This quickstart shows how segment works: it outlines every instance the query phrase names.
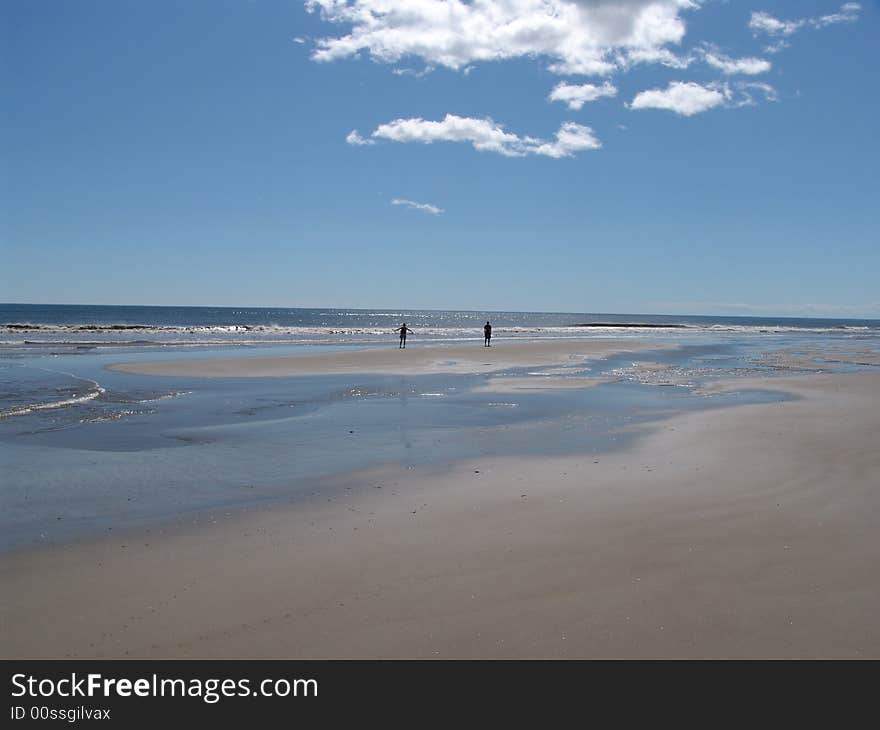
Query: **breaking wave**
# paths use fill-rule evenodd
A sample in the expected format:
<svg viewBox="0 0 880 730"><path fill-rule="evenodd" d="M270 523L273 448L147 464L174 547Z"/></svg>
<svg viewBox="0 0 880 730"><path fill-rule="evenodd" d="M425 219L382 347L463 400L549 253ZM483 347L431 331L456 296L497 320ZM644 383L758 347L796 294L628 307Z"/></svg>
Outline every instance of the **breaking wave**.
<svg viewBox="0 0 880 730"><path fill-rule="evenodd" d="M0 411L0 418L5 418L28 414L36 411L51 410L76 406L94 400L102 395L107 391L100 384L94 381L71 375L69 376L91 384L82 392L76 392L58 400L42 402L34 402L15 406Z"/></svg>
<svg viewBox="0 0 880 730"><path fill-rule="evenodd" d="M367 344L386 341L396 335L391 328L372 326L354 327L249 325L237 324L206 326L177 326L110 324L43 324L14 323L3 325L0 334L0 346L19 347L53 345L64 348L85 350L110 347L148 347L230 345L254 346L276 344ZM582 339L586 337L662 337L666 334L678 336L705 333L715 334L774 335L793 333L849 336L872 335L878 333L877 327L852 325L831 326L755 325L629 322L598 322L561 326L496 326L493 333L496 338L557 339ZM421 341L459 341L482 340L482 326L414 326L416 337Z"/></svg>

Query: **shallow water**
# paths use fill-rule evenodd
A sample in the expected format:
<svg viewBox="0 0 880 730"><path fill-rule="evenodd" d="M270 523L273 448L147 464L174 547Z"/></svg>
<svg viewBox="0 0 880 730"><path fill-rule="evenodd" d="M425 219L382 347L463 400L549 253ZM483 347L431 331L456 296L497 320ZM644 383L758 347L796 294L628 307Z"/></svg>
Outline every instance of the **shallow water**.
<svg viewBox="0 0 880 730"><path fill-rule="evenodd" d="M230 508L265 500L294 497L307 488L305 480L382 464L442 464L489 455L588 453L623 447L638 435L627 426L647 424L676 412L782 399L782 394L748 389L748 376L786 372L769 363L763 354L792 344L791 335L770 338L683 338L678 348L668 348L669 338L657 339L665 348L554 368L523 368L495 374L540 380L546 374L617 379L590 388L556 391L474 392L493 375L382 376L378 375L243 379L138 376L105 369L111 362L181 357L181 350L142 348L136 352L92 351L60 354L51 347L15 351L0 362L0 466L3 470L0 548L50 542L153 522L193 511ZM247 356L305 351L302 347L214 348L199 350L198 357ZM698 385L719 377L743 377L742 392L712 396L701 394ZM825 336L797 337L799 346L824 342Z"/></svg>

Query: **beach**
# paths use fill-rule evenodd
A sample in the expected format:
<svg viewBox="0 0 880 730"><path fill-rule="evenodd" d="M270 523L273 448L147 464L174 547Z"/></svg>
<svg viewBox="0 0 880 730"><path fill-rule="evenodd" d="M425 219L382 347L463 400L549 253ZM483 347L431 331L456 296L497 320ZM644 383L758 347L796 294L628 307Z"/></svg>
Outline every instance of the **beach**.
<svg viewBox="0 0 880 730"><path fill-rule="evenodd" d="M714 380L706 391L766 390L785 395L785 399L671 413L666 418L631 425L621 447L563 454L492 454L425 464L386 463L313 479L309 499L204 511L179 519L46 546L23 547L0 554L3 589L3 657L570 658L860 658L880 656L880 591L875 574L880 551L880 449L880 371L865 370ZM623 347L605 342L519 344L489 349L452 347L257 359L168 361L125 365L126 372L168 376L257 378L334 372L480 373L587 361ZM520 387L504 372L494 385L507 393ZM552 388L555 398L567 398L568 387Z"/></svg>
<svg viewBox="0 0 880 730"><path fill-rule="evenodd" d="M557 709L605 689L586 680L585 667L523 663L419 666L386 660L880 659L880 233L876 96L880 0L755 3L701 0L308 0L270 3L10 2L4 4L5 99L0 284L0 658L14 663L12 720L106 718L194 726L220 714L232 725L276 726L328 705L358 711L380 702L417 723L439 705L509 707L522 718L528 701ZM700 695L693 686L666 689L652 675L642 687L610 679L623 696ZM231 666L233 660L290 660Z"/></svg>

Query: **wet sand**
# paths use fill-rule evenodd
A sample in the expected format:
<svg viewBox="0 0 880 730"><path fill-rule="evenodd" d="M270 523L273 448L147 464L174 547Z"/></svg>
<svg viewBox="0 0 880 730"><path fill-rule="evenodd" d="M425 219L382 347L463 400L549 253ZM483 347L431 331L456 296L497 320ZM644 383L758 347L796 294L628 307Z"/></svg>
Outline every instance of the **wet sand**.
<svg viewBox="0 0 880 730"><path fill-rule="evenodd" d="M508 377L499 376L490 378L485 384L472 388L470 392L479 393L496 393L539 392L554 392L583 389L614 381L614 378L604 377L571 377L547 376L543 375Z"/></svg>
<svg viewBox="0 0 880 730"><path fill-rule="evenodd" d="M880 657L880 448L880 373L875 371L728 382L713 387L785 389L798 397L790 401L687 413L656 424L624 451L578 457L490 459L435 469L387 468L347 475L310 505L266 507L239 514L207 516L198 522L82 543L2 554L2 657L805 657Z"/></svg>
<svg viewBox="0 0 880 730"><path fill-rule="evenodd" d="M110 369L134 374L217 378L248 377L284 377L306 375L374 374L410 375L449 373L454 374L474 374L494 372L517 367L538 367L581 363L618 352L658 349L664 346L635 341L615 340L572 341L559 340L536 342L504 342L487 348L477 344L446 346L411 346L402 351L395 346L346 352L229 359L188 359L180 360L114 364Z"/></svg>

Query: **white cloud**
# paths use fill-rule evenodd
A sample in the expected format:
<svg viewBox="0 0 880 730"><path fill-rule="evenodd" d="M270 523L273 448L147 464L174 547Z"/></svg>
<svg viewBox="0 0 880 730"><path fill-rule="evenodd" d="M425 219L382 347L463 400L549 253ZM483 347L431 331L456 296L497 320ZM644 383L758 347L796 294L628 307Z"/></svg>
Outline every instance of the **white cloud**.
<svg viewBox="0 0 880 730"><path fill-rule="evenodd" d="M591 84L573 85L561 82L551 92L548 98L551 101L561 101L567 103L569 109L580 110L586 102L591 102L603 97L615 97L618 92L617 88L607 81L600 86Z"/></svg>
<svg viewBox="0 0 880 730"><path fill-rule="evenodd" d="M504 130L503 126L488 118L471 118L447 114L442 121L432 121L419 118L397 119L377 127L367 140L355 131L348 135L347 142L356 144L369 143L380 138L396 142L429 144L442 141L471 143L475 150L493 152L510 157L520 157L535 155L557 158L570 157L578 151L600 149L601 143L595 136L591 128L571 122L563 123L555 135L555 140L551 141L527 136L522 137Z"/></svg>
<svg viewBox="0 0 880 730"><path fill-rule="evenodd" d="M787 48L791 45L789 42L783 39L780 39L764 47L764 52L770 54L774 54L778 53Z"/></svg>
<svg viewBox="0 0 880 730"><path fill-rule="evenodd" d="M302 37L294 37L290 40L295 43L300 44L304 44L306 43L306 39Z"/></svg>
<svg viewBox="0 0 880 730"><path fill-rule="evenodd" d="M416 78L422 78L430 74L434 71L434 67L427 66L421 70L418 70L410 68L397 68L392 70L392 74L400 76L410 76Z"/></svg>
<svg viewBox="0 0 880 730"><path fill-rule="evenodd" d="M629 105L631 109L659 109L668 110L684 116L691 116L724 104L725 99L723 93L717 89L691 82L673 82L665 89L653 89L639 92Z"/></svg>
<svg viewBox="0 0 880 730"><path fill-rule="evenodd" d="M755 35L762 33L772 36L786 36L791 35L805 27L811 27L817 29L837 24L855 22L858 18L862 7L859 3L849 2L841 6L839 12L815 17L808 17L791 20L781 20L764 11L752 12L749 27Z"/></svg>
<svg viewBox="0 0 880 730"><path fill-rule="evenodd" d="M707 64L719 70L726 75L740 74L751 75L755 75L768 72L772 66L770 62L764 59L754 57L732 58L710 48L704 50L702 54L704 59Z"/></svg>
<svg viewBox="0 0 880 730"><path fill-rule="evenodd" d="M395 63L406 57L418 57L428 64L460 70L475 62L539 56L550 60L549 70L562 74L605 75L634 63L650 62L671 65L682 63L667 46L679 44L687 31L681 12L699 8L702 0L470 0L306 0L309 12L319 12L326 21L347 27L341 35L319 39L312 57L318 61L329 61L365 53L378 62Z"/></svg>
<svg viewBox="0 0 880 730"><path fill-rule="evenodd" d="M467 73L475 62L528 57L547 58L549 71L564 75L606 75L642 64L658 64L677 69L687 69L694 61L702 60L726 74L760 74L770 69L770 62L759 58L731 58L710 47L686 53L676 51L686 33L683 11L699 9L704 0L469 0L306 0L306 7L330 23L345 26L348 32L318 40L312 58L318 61L330 61L365 54L377 62L397 63L405 59L422 59L428 71L440 65ZM754 13L753 22L771 28L788 26L765 13ZM423 72L403 68L393 71L399 75L418 75Z"/></svg>
<svg viewBox="0 0 880 730"><path fill-rule="evenodd" d="M432 214L433 215L439 215L445 212L444 210L434 205L425 203L420 203L405 199L396 198L391 201L392 205L409 207L409 208Z"/></svg>
<svg viewBox="0 0 880 730"><path fill-rule="evenodd" d="M724 91L728 107L754 106L757 102L755 99L756 92L760 92L765 101L774 102L778 101L778 96L775 89L771 85L760 82L739 82L732 86L724 84Z"/></svg>
<svg viewBox="0 0 880 730"><path fill-rule="evenodd" d="M816 28L820 28L835 24L855 22L858 18L862 6L858 3L851 2L843 4L839 12L810 19L808 22Z"/></svg>
<svg viewBox="0 0 880 730"><path fill-rule="evenodd" d="M574 152L597 149L601 148L601 143L594 135L591 128L571 122L564 122L556 133L556 142L544 142L528 150L528 153L548 156L554 158L571 157Z"/></svg>
<svg viewBox="0 0 880 730"><path fill-rule="evenodd" d="M621 67L627 69L637 63L658 63L671 68L682 69L687 69L695 62L700 60L727 75L740 74L755 75L767 72L773 65L765 59L751 57L733 58L722 53L717 47L710 43L703 43L701 47L695 49L684 55L675 54L667 49L660 49L649 51L633 51L626 57L626 63L621 62Z"/></svg>
<svg viewBox="0 0 880 730"><path fill-rule="evenodd" d="M692 82L672 82L666 89L651 89L638 93L629 105L630 110L655 109L667 110L688 117L717 107L736 108L757 104L755 97L759 91L767 101L776 101L778 97L773 87L768 84L757 82L713 83L702 85Z"/></svg>
<svg viewBox="0 0 880 730"><path fill-rule="evenodd" d="M346 137L346 142L351 145L360 146L376 144L373 140L362 137L357 130L352 130Z"/></svg>
<svg viewBox="0 0 880 730"><path fill-rule="evenodd" d="M789 21L781 21L768 13L761 11L752 13L749 24L749 28L755 33L764 33L768 35L788 35L792 34L801 28L805 22L804 20Z"/></svg>
<svg viewBox="0 0 880 730"><path fill-rule="evenodd" d="M688 68L695 59L694 54L680 55L675 53L667 48L643 48L629 50L625 56L618 56L618 64L622 69L627 70L637 64L660 64L671 68L682 69Z"/></svg>

